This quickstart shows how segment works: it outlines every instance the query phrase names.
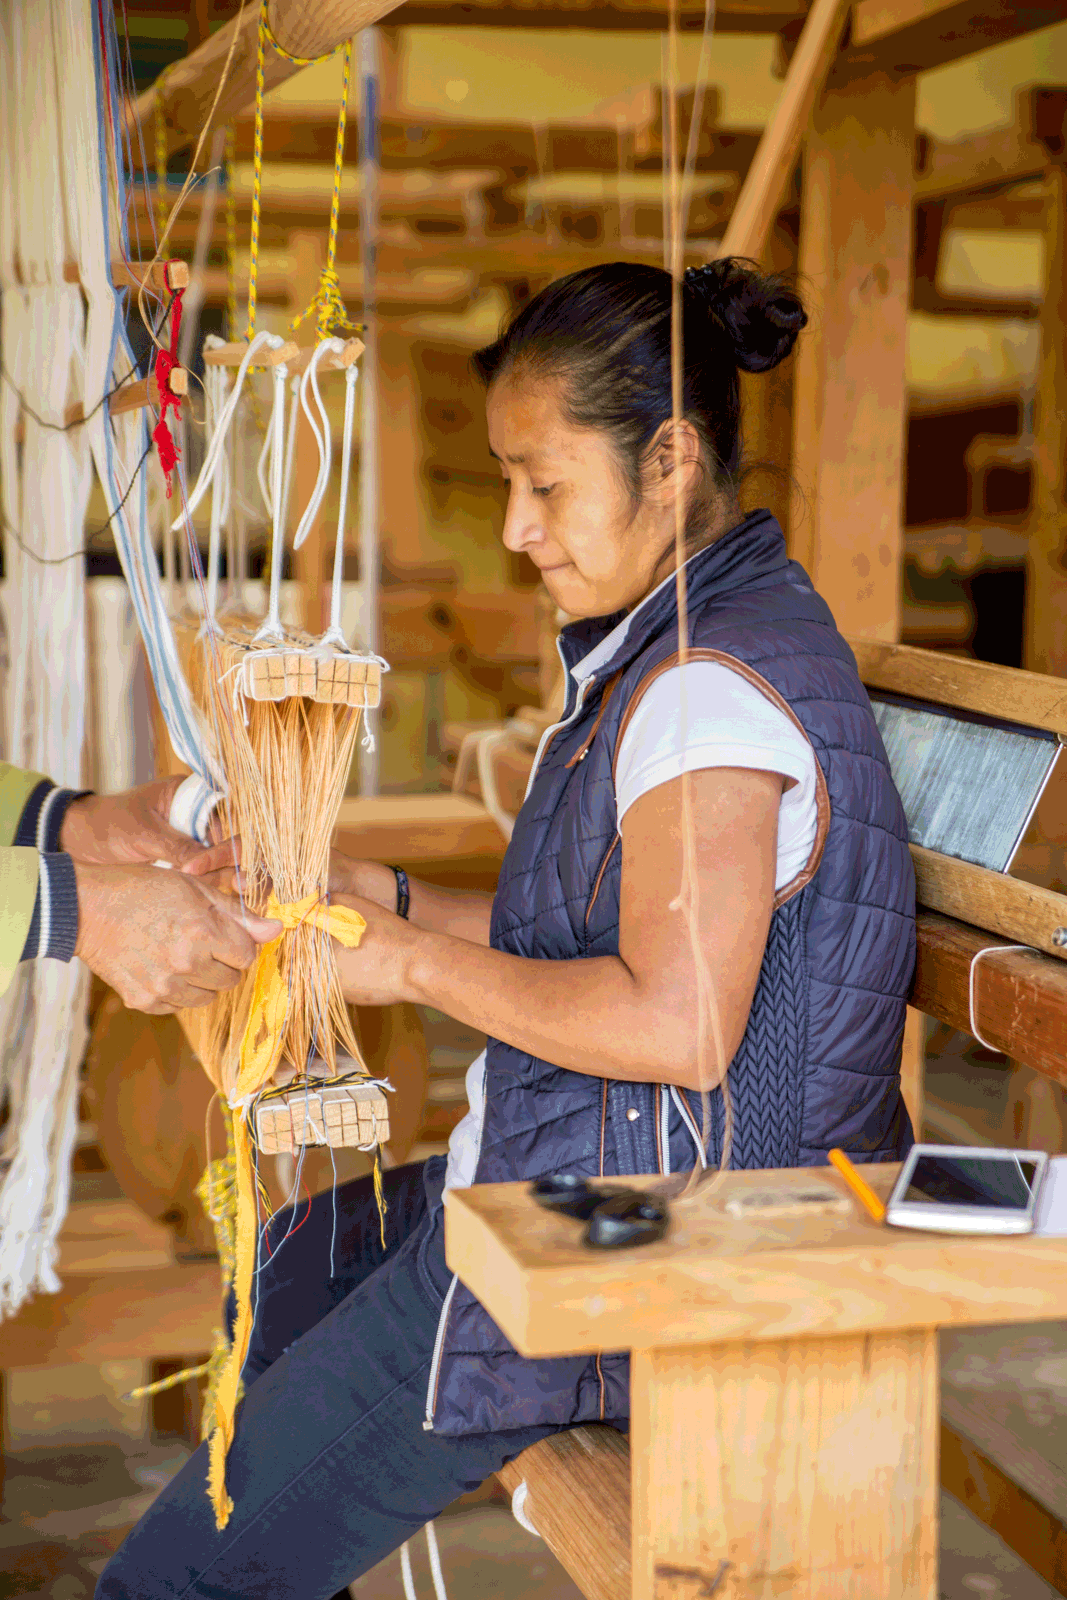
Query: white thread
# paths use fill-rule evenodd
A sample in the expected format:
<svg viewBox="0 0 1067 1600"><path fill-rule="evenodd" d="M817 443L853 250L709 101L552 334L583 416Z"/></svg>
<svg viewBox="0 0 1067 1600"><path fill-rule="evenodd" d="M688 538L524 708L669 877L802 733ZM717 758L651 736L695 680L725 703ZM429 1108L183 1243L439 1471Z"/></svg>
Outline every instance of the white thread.
<svg viewBox="0 0 1067 1600"><path fill-rule="evenodd" d="M516 1521L525 1529L537 1538L541 1538L539 1531L531 1521L526 1509L528 1498L528 1484L524 1478L517 1486L512 1495L511 1506L512 1513Z"/></svg>
<svg viewBox="0 0 1067 1600"><path fill-rule="evenodd" d="M997 953L1016 951L1032 951L1033 947L1023 944L1010 944L999 946L988 946L977 952L972 959L969 971L969 1014L970 1034L986 1048L1001 1053L996 1046L988 1042L978 1030L976 1014L976 972L979 961L986 956Z"/></svg>
<svg viewBox="0 0 1067 1600"><path fill-rule="evenodd" d="M410 1547L410 1541L404 1541L400 1548L400 1554L402 1581L404 1590L405 1600L417 1600L417 1595L414 1584L411 1562Z"/></svg>
<svg viewBox="0 0 1067 1600"><path fill-rule="evenodd" d="M171 525L175 532L191 524L193 514L215 477L248 370L256 354L263 348L279 349L284 341L278 336L265 331L257 334L249 344L237 372L233 386L226 401L212 437L196 484L182 512Z"/></svg>
<svg viewBox="0 0 1067 1600"><path fill-rule="evenodd" d="M358 374L357 366L354 362L345 372L346 385L339 503L332 583L330 626L322 642L348 648L341 627L342 595L344 560L344 536L351 464L355 393L355 387Z"/></svg>
<svg viewBox="0 0 1067 1600"><path fill-rule="evenodd" d="M283 451L285 407L285 386L288 375L287 366L281 364L273 370L273 400L271 424L271 502L273 509L273 525L270 588L267 616L255 636L256 641L285 638L280 619L280 590L284 551L285 527L285 501ZM289 434L294 433L292 421Z"/></svg>
<svg viewBox="0 0 1067 1600"><path fill-rule="evenodd" d="M343 343L338 337L320 341L313 353L300 383L300 405L314 434L319 451L319 471L313 492L296 529L293 542L294 550L299 549L306 538L317 515L327 490L332 462L332 445L329 423L318 383L318 366L323 356L329 352L340 354L343 350ZM314 398L321 424L321 431L310 411L307 398L309 387Z"/></svg>
<svg viewBox="0 0 1067 1600"><path fill-rule="evenodd" d="M298 399L300 381L299 377L293 377L290 386L290 417L286 450L280 520L283 529L288 526L288 521L295 457L295 447L299 413Z"/></svg>
<svg viewBox="0 0 1067 1600"><path fill-rule="evenodd" d="M434 1521L430 1519L425 1526L425 1533L427 1542L432 1580L437 1600L448 1600L440 1558Z"/></svg>

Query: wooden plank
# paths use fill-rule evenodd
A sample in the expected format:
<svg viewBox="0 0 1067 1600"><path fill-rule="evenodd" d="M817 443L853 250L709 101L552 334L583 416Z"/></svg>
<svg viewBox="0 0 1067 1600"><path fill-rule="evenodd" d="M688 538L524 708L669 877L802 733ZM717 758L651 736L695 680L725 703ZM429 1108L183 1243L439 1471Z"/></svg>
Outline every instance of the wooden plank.
<svg viewBox="0 0 1067 1600"><path fill-rule="evenodd" d="M787 72L782 92L762 137L717 254L760 259L774 224L783 192L792 175L817 100L833 66L850 6L849 0L814 0Z"/></svg>
<svg viewBox="0 0 1067 1600"><path fill-rule="evenodd" d="M1033 138L1029 100L1017 95L1015 120L1010 125L960 141L938 141L924 134L917 144L917 170L915 180L915 198L920 203L928 203L955 195L961 195L1008 183L1019 183L1044 176L1049 164L1048 151Z"/></svg>
<svg viewBox="0 0 1067 1600"><path fill-rule="evenodd" d="M564 29L576 27L633 31L663 31L667 24L667 0L575 0L507 0L501 5L495 0L410 0L398 10L393 20L397 26L421 25ZM802 21L808 6L789 0L729 0L715 11L715 32L776 33L789 24ZM700 0L678 0L679 27L693 31L703 26L704 7Z"/></svg>
<svg viewBox="0 0 1067 1600"><path fill-rule="evenodd" d="M1045 179L1046 197L1045 281L1041 315L1041 349L1036 398L1027 574L1024 661L1031 670L1063 676L1067 671L1067 573L1063 570L1067 543L1067 488L1064 463L1067 458L1067 373L1063 359L1067 325L1067 165L1053 165Z"/></svg>
<svg viewBox="0 0 1067 1600"><path fill-rule="evenodd" d="M580 1225L537 1208L525 1184L483 1185L446 1194L446 1254L450 1266L483 1304L518 1350L532 1357L628 1348L664 1348L727 1340L777 1341L921 1327L1017 1322L1022 1307L1029 1321L1060 1318L1067 1314L1067 1238L946 1238L881 1226L853 1206L850 1212L809 1218L794 1213L760 1221L732 1216L725 1208L730 1197L755 1190L790 1191L799 1185L816 1183L846 1193L838 1174L823 1169L729 1172L685 1200L673 1199L671 1229L666 1239L634 1251L598 1252L582 1248ZM865 1175L882 1198L888 1194L900 1168L891 1164L865 1167ZM685 1180L637 1179L627 1184L680 1188Z"/></svg>
<svg viewBox="0 0 1067 1600"><path fill-rule="evenodd" d="M111 263L112 284L116 288L126 288L138 291L143 287L161 295L189 287L189 265L180 259L147 263L116 260ZM63 281L70 283L81 283L81 275L78 262L68 261L64 264Z"/></svg>
<svg viewBox="0 0 1067 1600"><path fill-rule="evenodd" d="M803 488L811 490L809 515L794 532L792 547L846 633L890 640L900 636L903 481L906 396L905 355L913 228L912 171L915 83L874 75L825 95L805 147L799 269L814 321L800 340L794 383L794 470Z"/></svg>
<svg viewBox="0 0 1067 1600"><path fill-rule="evenodd" d="M342 802L334 842L344 852L357 858L411 864L453 856L484 856L496 861L502 859L506 843L483 805L467 796L447 794L376 797L348 797Z"/></svg>
<svg viewBox="0 0 1067 1600"><path fill-rule="evenodd" d="M1060 1517L1032 1497L1005 1472L1002 1466L946 1420L942 1420L940 1442L941 1484L1059 1594L1067 1596L1067 1529Z"/></svg>
<svg viewBox="0 0 1067 1600"><path fill-rule="evenodd" d="M506 1465L496 1476L511 1495L524 1482L527 1490L523 1512L588 1600L631 1600L631 1508L630 1449L625 1436L608 1426L583 1426L542 1439Z"/></svg>
<svg viewBox="0 0 1067 1600"><path fill-rule="evenodd" d="M876 68L894 73L911 74L946 63L1047 27L1067 17L1066 0L948 0L859 0L854 7L850 44L842 59L840 72L855 76Z"/></svg>
<svg viewBox="0 0 1067 1600"><path fill-rule="evenodd" d="M217 1263L197 1263L147 1271L127 1271L100 1277L73 1277L57 1295L39 1295L0 1327L0 1367L26 1367L85 1362L94 1365L135 1356L146 1359L196 1353L212 1347L212 1332L220 1322L221 1296Z"/></svg>
<svg viewBox="0 0 1067 1600"><path fill-rule="evenodd" d="M997 1470L1045 1509L1067 1515L1067 1472L1048 1458L1049 1448L1054 1448L1045 1436L1047 1408L1052 1399L1045 1391L1039 1406L1033 1407L1034 1389L1028 1389L1027 1380L1033 1380L1033 1370L1020 1377L1018 1368L1002 1355L1003 1346L998 1344L997 1374L1005 1390L1014 1391L1016 1400L1031 1426L1029 1436L1037 1442L1037 1448L992 1414L987 1395L957 1387L958 1369L949 1368L953 1375L943 1386L941 1405L943 1419L955 1434L977 1448L988 1461L997 1463ZM1049 1366L1054 1372L1056 1357L1052 1357ZM1016 1334L1030 1331L1019 1328Z"/></svg>
<svg viewBox="0 0 1067 1600"><path fill-rule="evenodd" d="M976 975L976 1011L979 1030L992 1046L1067 1088L1067 970L1062 962L1035 952L1001 952L995 948L1001 941L980 930L933 911L920 910L917 919L917 964L909 1001L919 1010L969 1034L971 1030L969 1010L969 974L974 956L983 949L997 952L983 959Z"/></svg>
<svg viewBox="0 0 1067 1600"><path fill-rule="evenodd" d="M910 848L916 877L916 896L919 905L1067 960L1067 896L913 844Z"/></svg>
<svg viewBox="0 0 1067 1600"><path fill-rule="evenodd" d="M152 1220L129 1199L71 1203L59 1237L59 1273L64 1279L70 1276L95 1276L106 1272L150 1270L172 1266L174 1262L173 1234L170 1228Z"/></svg>
<svg viewBox="0 0 1067 1600"><path fill-rule="evenodd" d="M937 1336L928 1328L892 1334L634 1352L631 1375L634 1600L692 1600L719 1593L749 1600L772 1594L862 1596L864 1600L937 1600Z"/></svg>
<svg viewBox="0 0 1067 1600"><path fill-rule="evenodd" d="M1055 733L1067 740L1067 683L1042 673L1023 671L920 648L860 639L845 630L856 658L860 676L866 687L978 713Z"/></svg>
<svg viewBox="0 0 1067 1600"><path fill-rule="evenodd" d="M202 359L205 365L238 369L247 353L248 343L245 339L206 346L202 351ZM300 347L291 339L276 348L257 351L256 366L272 367L291 362L295 364L300 355Z"/></svg>

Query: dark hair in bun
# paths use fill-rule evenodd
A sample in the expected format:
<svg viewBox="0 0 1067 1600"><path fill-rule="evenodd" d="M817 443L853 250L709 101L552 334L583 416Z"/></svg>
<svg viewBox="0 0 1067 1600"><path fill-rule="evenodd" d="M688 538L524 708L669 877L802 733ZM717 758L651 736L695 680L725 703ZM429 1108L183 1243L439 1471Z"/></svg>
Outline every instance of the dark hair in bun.
<svg viewBox="0 0 1067 1600"><path fill-rule="evenodd" d="M798 334L807 323L807 315L795 291L781 277L761 276L755 267L737 258L728 257L686 270L683 280L692 300L698 301L731 341L737 366L744 371L760 374L776 366L791 353Z"/></svg>
<svg viewBox="0 0 1067 1600"><path fill-rule="evenodd" d="M670 341L672 279L663 268L619 262L585 269L553 282L523 307L495 342L474 354L474 367L485 384L519 368L561 383L567 417L573 425L602 430L610 435L634 496L640 498L646 454L659 429L672 415ZM762 275L755 265L736 258L725 258L685 272L682 295L684 415L700 435L715 484L735 480L739 468L740 370L756 373L771 369L788 355L808 318L795 291L782 277Z"/></svg>

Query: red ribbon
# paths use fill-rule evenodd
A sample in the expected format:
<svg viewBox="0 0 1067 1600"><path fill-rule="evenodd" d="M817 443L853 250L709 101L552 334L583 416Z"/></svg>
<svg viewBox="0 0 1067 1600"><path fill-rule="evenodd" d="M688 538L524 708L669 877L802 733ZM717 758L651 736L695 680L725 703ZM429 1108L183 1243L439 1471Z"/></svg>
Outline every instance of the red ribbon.
<svg viewBox="0 0 1067 1600"><path fill-rule="evenodd" d="M161 467L165 475L168 499L172 492L171 476L177 464L179 452L167 423L167 411L173 406L176 416L180 415L180 397L172 393L170 387L170 374L178 364L178 344L181 324L183 289L174 290L171 324L170 349L159 349L155 361L154 372L160 407L160 416L151 436L156 445ZM165 270L165 281L170 290L168 266Z"/></svg>

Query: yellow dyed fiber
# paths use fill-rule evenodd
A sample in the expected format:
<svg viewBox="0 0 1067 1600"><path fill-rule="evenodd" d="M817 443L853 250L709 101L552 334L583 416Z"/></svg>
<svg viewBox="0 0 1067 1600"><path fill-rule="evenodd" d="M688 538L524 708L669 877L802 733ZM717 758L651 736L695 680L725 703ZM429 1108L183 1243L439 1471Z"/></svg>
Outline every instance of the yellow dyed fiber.
<svg viewBox="0 0 1067 1600"><path fill-rule="evenodd" d="M279 960L284 935L306 923L328 932L347 948L357 948L367 925L362 917L348 908L329 906L314 892L298 901L281 905L271 893L264 915L282 923L284 934L260 948L255 965L251 1008L242 1042L237 1080L233 1097L235 1104L263 1090L275 1071L281 1055L289 996ZM232 1440L241 1373L248 1352L252 1327L251 1299L257 1229L252 1135L250 1131L248 1104L238 1105L233 1120L237 1210L234 1282L237 1316L234 1339L216 1389L213 1431L210 1438L208 1486L218 1529L225 1528L234 1505L225 1486L225 1462Z"/></svg>

